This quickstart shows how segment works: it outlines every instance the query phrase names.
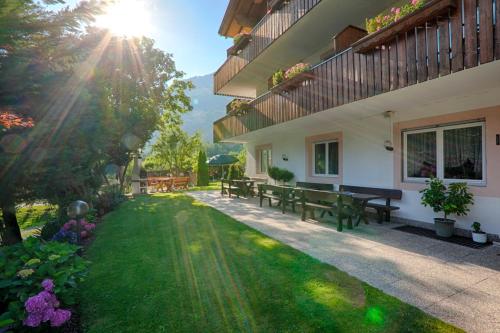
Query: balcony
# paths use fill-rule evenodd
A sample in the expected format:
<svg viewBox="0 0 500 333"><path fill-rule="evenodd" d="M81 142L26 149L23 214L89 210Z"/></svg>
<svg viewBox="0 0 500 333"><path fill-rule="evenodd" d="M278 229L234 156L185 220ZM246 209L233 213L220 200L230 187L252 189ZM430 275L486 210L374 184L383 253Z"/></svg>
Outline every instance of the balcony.
<svg viewBox="0 0 500 333"><path fill-rule="evenodd" d="M255 131L382 94L419 84L500 59L500 8L498 0L434 0L422 10L415 14L363 39L347 50L315 66L312 70L314 79L307 80L295 90L279 94L267 92L249 103L251 107L244 115L228 115L214 123L214 138L215 142L226 141ZM432 10L428 7L435 8L441 6L441 10Z"/></svg>
<svg viewBox="0 0 500 333"><path fill-rule="evenodd" d="M226 84L248 64L266 49L272 42L278 38L320 2L321 0L292 0L287 4L277 8L265 16L253 29L251 33L251 41L237 56L229 56L226 61L214 75L214 87L215 93L219 93Z"/></svg>
<svg viewBox="0 0 500 333"><path fill-rule="evenodd" d="M216 94L250 98L254 98L265 92L267 87L264 83L276 69L292 66L298 62L317 63L325 52L329 50L332 36L337 34L348 25L363 26L366 18L373 16L394 4L398 0L381 0L369 2L362 0L343 1L339 0L288 0L282 7L264 16L258 24L250 31L245 29L241 32L250 33L251 41L237 53L232 49L228 52L229 56L226 61L214 75L214 90Z"/></svg>

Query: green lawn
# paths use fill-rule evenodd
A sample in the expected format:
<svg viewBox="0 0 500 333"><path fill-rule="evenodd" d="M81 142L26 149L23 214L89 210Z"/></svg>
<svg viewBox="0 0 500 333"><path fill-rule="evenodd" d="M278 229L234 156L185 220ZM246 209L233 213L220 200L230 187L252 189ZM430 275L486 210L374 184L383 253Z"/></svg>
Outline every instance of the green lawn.
<svg viewBox="0 0 500 333"><path fill-rule="evenodd" d="M460 331L355 279L333 267L320 262L237 222L231 218L182 194L165 194L154 196L144 196L125 203L116 211L108 215L98 230L96 239L86 255L92 262L89 276L82 288L82 303L83 321L88 332L283 332L454 332Z"/></svg>
<svg viewBox="0 0 500 333"><path fill-rule="evenodd" d="M49 205L30 205L17 209L16 214L23 238L26 238L30 236L36 235L40 232L37 228L41 227L45 224L55 219L57 214L57 207Z"/></svg>
<svg viewBox="0 0 500 333"><path fill-rule="evenodd" d="M196 186L189 189L189 191L203 191L220 190L221 188L221 183L219 182L210 182L209 186Z"/></svg>

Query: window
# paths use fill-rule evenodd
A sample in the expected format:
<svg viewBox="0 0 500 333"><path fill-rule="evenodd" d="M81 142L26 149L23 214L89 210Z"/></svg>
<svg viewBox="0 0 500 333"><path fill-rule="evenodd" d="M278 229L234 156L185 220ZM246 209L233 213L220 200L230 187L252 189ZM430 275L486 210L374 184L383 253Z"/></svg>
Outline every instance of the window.
<svg viewBox="0 0 500 333"><path fill-rule="evenodd" d="M271 148L262 148L257 150L258 158L257 172L260 174L267 174L269 167L272 166L272 152Z"/></svg>
<svg viewBox="0 0 500 333"><path fill-rule="evenodd" d="M313 172L315 176L338 176L339 172L339 143L336 141L332 141L328 142L322 142L314 144L314 168Z"/></svg>
<svg viewBox="0 0 500 333"><path fill-rule="evenodd" d="M432 177L436 177L451 181L466 181L470 183L485 184L485 152L484 122L458 125L448 126L404 132L404 179L410 181L424 181Z"/></svg>

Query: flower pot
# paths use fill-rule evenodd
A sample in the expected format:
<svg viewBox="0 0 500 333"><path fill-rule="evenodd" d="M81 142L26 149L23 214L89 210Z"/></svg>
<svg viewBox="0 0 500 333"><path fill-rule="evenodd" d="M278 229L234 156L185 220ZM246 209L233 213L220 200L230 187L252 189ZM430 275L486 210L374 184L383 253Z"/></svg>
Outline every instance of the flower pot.
<svg viewBox="0 0 500 333"><path fill-rule="evenodd" d="M437 236L447 238L453 236L454 232L454 227L455 221L450 219L436 218L434 219L435 223L435 231L437 235Z"/></svg>
<svg viewBox="0 0 500 333"><path fill-rule="evenodd" d="M487 234L483 232L480 233L472 232L472 237L474 242L484 244L487 242Z"/></svg>

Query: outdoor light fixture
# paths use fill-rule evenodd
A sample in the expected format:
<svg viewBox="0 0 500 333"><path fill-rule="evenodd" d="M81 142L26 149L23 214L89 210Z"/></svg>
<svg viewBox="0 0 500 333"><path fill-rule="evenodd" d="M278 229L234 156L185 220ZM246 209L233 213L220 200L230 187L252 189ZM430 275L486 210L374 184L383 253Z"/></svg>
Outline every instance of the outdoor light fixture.
<svg viewBox="0 0 500 333"><path fill-rule="evenodd" d="M387 111L385 112L384 113L384 117L385 119L389 119L390 125L390 139L385 141L384 144L384 146L386 150L391 152L394 151L394 146L392 141L393 139L393 119L395 112L393 111Z"/></svg>
<svg viewBox="0 0 500 333"><path fill-rule="evenodd" d="M287 155L288 154L283 154L282 157L283 161L289 161L289 159Z"/></svg>
<svg viewBox="0 0 500 333"><path fill-rule="evenodd" d="M81 226L80 222L78 219L84 216L88 213L89 209L89 205L85 202L80 200L72 203L68 206L67 210L67 214L69 217L77 220L76 226L77 240L77 244L80 244L81 236L81 229L80 231Z"/></svg>

